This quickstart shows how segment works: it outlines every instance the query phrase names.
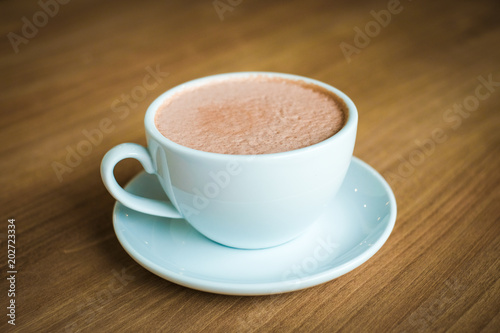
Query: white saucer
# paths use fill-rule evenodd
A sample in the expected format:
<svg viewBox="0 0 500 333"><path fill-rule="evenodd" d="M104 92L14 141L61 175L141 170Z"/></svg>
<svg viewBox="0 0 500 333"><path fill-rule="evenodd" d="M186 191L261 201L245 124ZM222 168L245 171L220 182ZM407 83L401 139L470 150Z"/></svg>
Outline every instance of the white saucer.
<svg viewBox="0 0 500 333"><path fill-rule="evenodd" d="M120 242L129 255L142 266L157 275L175 283L192 288L215 293L237 295L260 295L287 292L314 286L334 279L361 265L378 251L388 238L394 226L396 217L396 202L392 190L383 178L369 165L354 157L344 182L337 196L328 208L327 213L303 235L281 246L259 250L243 250L225 247L206 238L191 227L186 221L156 217L136 212L116 202L113 216L115 232ZM165 196L155 176L141 172L125 188L132 193L165 200Z"/></svg>

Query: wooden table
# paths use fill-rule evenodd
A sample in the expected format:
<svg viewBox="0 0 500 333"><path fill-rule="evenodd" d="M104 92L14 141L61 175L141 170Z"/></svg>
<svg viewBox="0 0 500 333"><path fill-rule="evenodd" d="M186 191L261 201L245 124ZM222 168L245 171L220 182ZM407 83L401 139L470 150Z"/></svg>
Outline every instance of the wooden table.
<svg viewBox="0 0 500 333"><path fill-rule="evenodd" d="M41 1L6 1L0 2L1 38L0 202L1 212L1 331L38 332L218 331L410 332L431 331L498 332L500 328L500 190L500 26L498 1L457 2L453 1L293 1L283 2L224 0L188 2L160 1ZM357 104L360 119L355 155L376 168L392 185L398 204L398 217L392 234L380 251L364 265L330 282L304 290L273 296L249 297L224 296L192 290L163 280L135 263L120 246L113 231L111 215L114 202L100 180L99 165L104 153L121 142L145 143L143 119L147 106L161 93L185 81L215 73L259 70L293 73L318 79L344 90ZM16 226L15 298L8 296L7 238L10 223ZM114 173L122 185L143 169L135 160L122 161ZM10 299L15 299L15 327L7 323ZM156 74L146 87L144 80L152 72Z"/></svg>

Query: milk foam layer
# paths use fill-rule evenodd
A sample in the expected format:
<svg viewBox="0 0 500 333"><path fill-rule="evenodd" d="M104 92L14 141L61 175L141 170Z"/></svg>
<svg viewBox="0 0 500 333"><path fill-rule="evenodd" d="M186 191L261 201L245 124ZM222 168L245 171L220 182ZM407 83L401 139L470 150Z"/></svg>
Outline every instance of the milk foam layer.
<svg viewBox="0 0 500 333"><path fill-rule="evenodd" d="M293 150L313 145L331 137L342 128L346 120L347 109L341 99L332 93L318 86L299 81L260 76L249 78L226 79L221 81L214 81L204 85L188 88L175 94L165 101L156 113L155 124L161 134L172 141L184 146L198 150L217 153L242 155L275 153Z"/></svg>

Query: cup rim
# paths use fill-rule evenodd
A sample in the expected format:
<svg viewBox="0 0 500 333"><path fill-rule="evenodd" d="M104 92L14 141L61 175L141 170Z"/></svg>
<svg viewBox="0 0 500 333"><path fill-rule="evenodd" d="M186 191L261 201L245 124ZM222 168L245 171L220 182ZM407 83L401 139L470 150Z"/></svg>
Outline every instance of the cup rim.
<svg viewBox="0 0 500 333"><path fill-rule="evenodd" d="M171 88L160 95L148 106L144 120L145 128L147 133L160 143L167 146L176 152L189 155L196 155L200 157L218 159L247 159L250 157L257 159L281 158L288 157L319 149L336 141L341 140L353 130L356 130L358 119L358 114L357 109L354 103L345 93L330 85L314 79L298 75L274 72L258 71L247 71L245 72L236 72L217 74L191 80ZM305 147L283 152L259 154L247 154L243 155L233 154L227 154L203 151L181 145L167 138L160 133L155 124L154 119L157 111L162 104L172 95L190 87L201 85L214 80L223 80L229 78L246 78L254 76L266 76L272 78L280 78L303 82L316 85L334 93L344 102L348 110L347 120L343 127L331 137L312 145Z"/></svg>

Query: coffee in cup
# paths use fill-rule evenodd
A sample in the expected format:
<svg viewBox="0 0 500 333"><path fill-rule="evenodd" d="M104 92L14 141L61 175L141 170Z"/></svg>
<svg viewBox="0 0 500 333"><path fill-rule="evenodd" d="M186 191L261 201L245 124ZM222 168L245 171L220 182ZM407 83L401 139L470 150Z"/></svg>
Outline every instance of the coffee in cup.
<svg viewBox="0 0 500 333"><path fill-rule="evenodd" d="M242 72L216 75L194 80L173 88L158 97L148 108L144 121L148 148L132 143L124 143L113 148L104 156L101 166L103 182L110 193L125 206L143 213L171 218L164 223L176 223L175 219L184 219L202 234L216 242L230 247L256 249L280 245L300 235L319 219L341 186L351 161L357 129L357 110L351 99L339 90L319 81L295 75L261 72ZM140 161L147 173L155 174L169 200L162 201L134 195L126 191L117 183L113 173L114 166L124 158L134 158Z"/></svg>
<svg viewBox="0 0 500 333"><path fill-rule="evenodd" d="M162 135L176 143L193 149L215 153L244 155L278 153L307 147L330 138L342 128L347 117L347 108L344 102L332 92L316 85L300 81L261 75L250 78L234 78L211 82L181 91L168 98L159 108L155 116L155 125Z"/></svg>

